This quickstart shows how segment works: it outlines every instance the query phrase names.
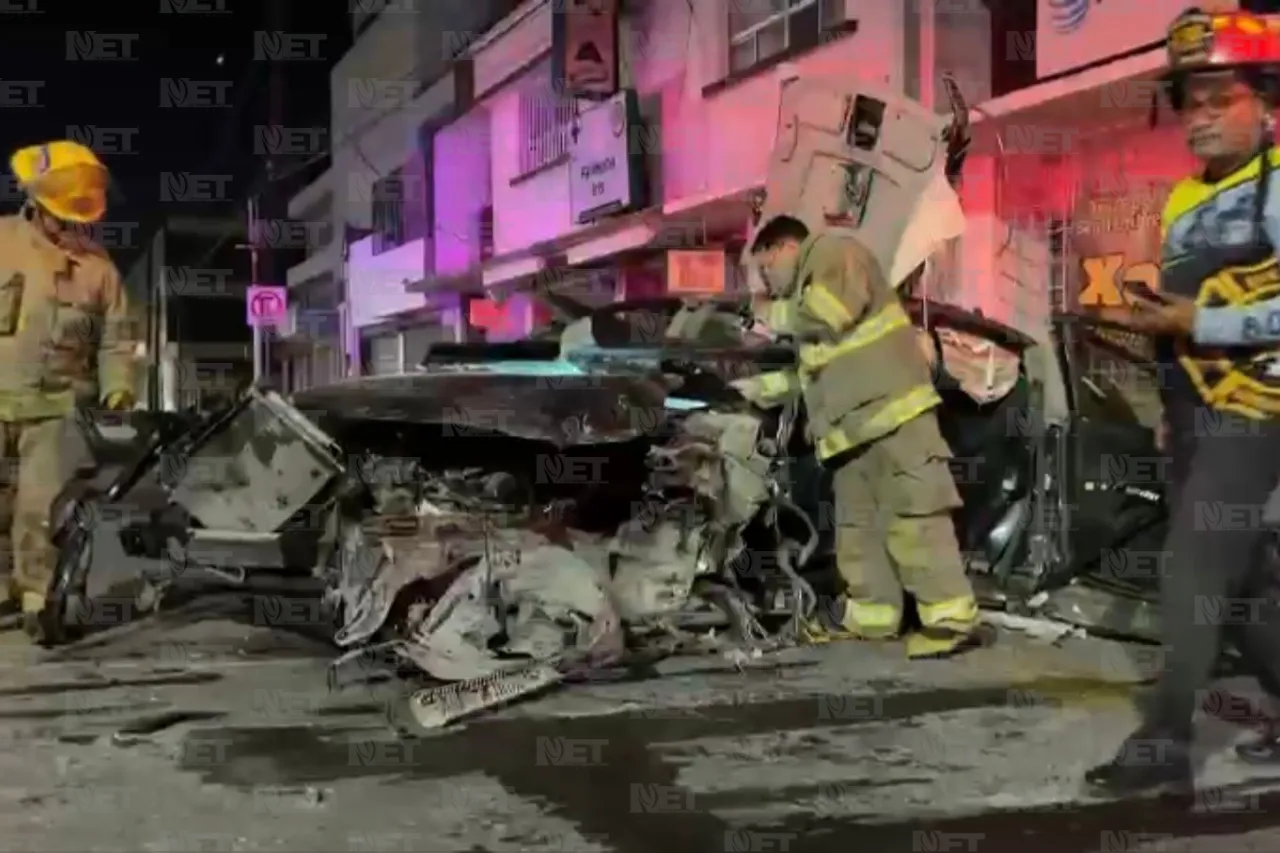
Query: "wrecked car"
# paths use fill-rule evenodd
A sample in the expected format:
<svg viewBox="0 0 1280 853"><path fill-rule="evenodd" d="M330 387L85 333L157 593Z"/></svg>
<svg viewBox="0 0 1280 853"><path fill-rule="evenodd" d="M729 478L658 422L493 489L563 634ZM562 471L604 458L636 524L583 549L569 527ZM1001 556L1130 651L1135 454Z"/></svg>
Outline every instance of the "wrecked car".
<svg viewBox="0 0 1280 853"><path fill-rule="evenodd" d="M52 527L61 557L46 616L48 637L67 640L91 606L104 534L144 565L138 611L181 583L311 585L326 603L340 657L333 673L387 662L445 683L413 692L404 706L411 725L430 728L642 654L662 655L693 647L751 656L794 640L823 597L834 593L829 478L803 440L803 407L757 410L733 388L734 379L796 366L795 348L771 345L734 301L657 299L589 309L548 293L562 320L552 332L509 344L435 345L415 373L356 379L283 397L259 388L185 429L157 430L135 442L133 461L78 479L54 505ZM954 523L987 607L1035 613L1128 636L1154 636L1148 612L1157 577L1134 569L1123 554L1153 551L1167 523L1162 484L1138 481L1153 468L1124 462L1155 455L1154 438L1115 390L1081 372L1083 334L1070 319L1057 319L1036 337L929 299L907 300L944 401L939 414L963 500ZM885 123L886 138L931 170L944 141L937 133L917 150L888 106L899 95L868 96L841 80L827 98L793 95L794 105L841 111L841 135L820 152L834 163L868 156L879 137L855 123ZM824 203L868 198L847 164L821 172ZM894 219L872 217L895 268ZM918 245L907 271L932 250ZM829 122L817 122L804 132L830 133Z"/></svg>
<svg viewBox="0 0 1280 853"><path fill-rule="evenodd" d="M91 595L95 526L111 518L124 552L146 562L151 602L172 585L199 581L244 586L290 579L324 597L334 618L334 642L353 659L389 658L467 690L422 693L414 718L442 722L619 660L639 643L668 650L699 645L704 627L728 628L736 649L758 650L793 627L833 585L827 477L802 446L787 440L781 414L756 411L728 385L734 378L791 362L790 350L741 344L748 331L734 303L700 305L700 337L676 341L668 333L692 314L681 300L659 299L579 311L555 341L434 346L418 373L353 380L284 397L252 389L233 407L194 423L174 420L125 446L97 436L99 486L69 486L53 517L63 560L50 597L54 639L70 639ZM954 520L986 606L1045 615L1109 634L1150 639L1156 576L1132 572L1125 553L1156 551L1167 522L1160 483L1128 482L1121 458L1152 458L1155 440L1115 391L1080 373L1081 332L1066 318L1056 321L1052 348L971 312L917 299L907 304L934 346L941 425L956 454L954 465L964 504ZM966 389L947 365L955 335L1015 355L1017 371L993 399ZM136 507L115 517L105 507L126 502Z"/></svg>

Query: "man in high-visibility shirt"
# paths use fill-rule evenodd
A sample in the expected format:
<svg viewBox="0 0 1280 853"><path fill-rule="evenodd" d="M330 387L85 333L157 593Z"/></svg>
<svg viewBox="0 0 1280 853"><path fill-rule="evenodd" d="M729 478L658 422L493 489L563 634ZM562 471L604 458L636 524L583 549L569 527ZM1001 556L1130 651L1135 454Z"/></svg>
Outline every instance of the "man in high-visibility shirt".
<svg viewBox="0 0 1280 853"><path fill-rule="evenodd" d="M948 219L934 202L949 199L963 220L943 169L945 138L936 116L899 96L850 90L851 83L796 80L783 86L780 130L757 227L747 248L769 298L764 322L774 336L797 346L798 371L768 373L736 384L746 397L765 407L800 393L807 433L821 462L832 470L837 564L847 589L826 621L828 630L865 639L893 639L908 625L907 594L913 599L919 626L906 637L910 657L943 657L979 644L979 614L950 515L961 503L948 463L951 453L940 432L935 411L941 400L932 383L932 369L893 284L914 271L940 241L937 234L923 240L919 227L934 228ZM919 153L920 146L939 145L935 169L894 171L908 152L890 150L895 143ZM889 115L896 124L891 135L875 123Z"/></svg>
<svg viewBox="0 0 1280 853"><path fill-rule="evenodd" d="M135 398L134 352L137 338L118 271L105 251L87 236L83 226L99 221L106 211L107 169L89 148L66 140L20 149L11 157L10 166L27 199L20 212L0 218L0 462L6 474L0 482L0 522L9 536L14 564L8 597L20 604L26 633L40 640L46 592L57 561L48 530L51 503L72 471L67 470L67 417L79 406L131 409Z"/></svg>
<svg viewBox="0 0 1280 853"><path fill-rule="evenodd" d="M1126 796L1141 792L1189 793L1194 787L1193 720L1211 683L1222 646L1231 643L1265 692L1280 701L1280 613L1268 551L1275 534L1263 512L1280 477L1280 350L1262 332L1271 321L1266 310L1252 316L1252 307L1274 296L1280 288L1280 152L1275 141L1275 109L1280 100L1280 31L1274 21L1236 10L1211 13L1190 8L1171 23L1167 41L1166 94L1200 167L1172 187L1162 217L1161 297L1136 298L1131 309L1099 310L1101 317L1154 335L1164 381L1161 390L1170 459L1170 516L1161 581L1160 618L1165 665L1140 723L1110 760L1087 771L1086 781L1101 793ZM1280 757L1280 738L1268 731L1238 752L1245 760L1273 762ZM1255 508L1244 515L1223 508Z"/></svg>

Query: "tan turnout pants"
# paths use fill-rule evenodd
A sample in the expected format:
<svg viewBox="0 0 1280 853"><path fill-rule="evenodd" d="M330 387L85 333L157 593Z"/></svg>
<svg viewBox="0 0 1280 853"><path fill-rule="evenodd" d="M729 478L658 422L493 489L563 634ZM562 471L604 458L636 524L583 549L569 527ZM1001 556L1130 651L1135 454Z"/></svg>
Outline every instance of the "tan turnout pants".
<svg viewBox="0 0 1280 853"><path fill-rule="evenodd" d="M856 633L872 639L897 635L904 615L904 592L913 594L923 630L967 633L977 619L977 608L953 526L950 512L961 504L947 461L951 453L940 433L934 413L927 413L908 422L895 432L862 448L834 473L837 566L846 584L849 601L847 614Z"/></svg>
<svg viewBox="0 0 1280 853"><path fill-rule="evenodd" d="M9 598L18 599L23 592L45 595L55 567L56 553L49 540L48 522L51 504L64 484L66 476L63 463L63 442L65 423L61 418L22 422L0 422L0 544Z"/></svg>

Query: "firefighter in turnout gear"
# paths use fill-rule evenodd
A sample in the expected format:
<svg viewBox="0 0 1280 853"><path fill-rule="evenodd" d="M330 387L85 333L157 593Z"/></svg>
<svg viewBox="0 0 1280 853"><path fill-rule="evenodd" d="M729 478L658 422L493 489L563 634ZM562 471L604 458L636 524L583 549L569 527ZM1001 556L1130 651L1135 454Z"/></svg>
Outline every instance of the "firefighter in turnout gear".
<svg viewBox="0 0 1280 853"><path fill-rule="evenodd" d="M90 149L69 140L22 148L11 157L9 166L28 199L19 212L0 218L0 388L0 450L7 475L3 482L0 525L9 539L13 575L9 580L9 599L20 606L26 632L39 640L47 590L57 558L49 539L49 515L53 499L70 475L69 417L78 406L128 409L134 403L134 351L136 343L119 274L105 251L87 236L87 226L100 220L105 213L108 172Z"/></svg>
<svg viewBox="0 0 1280 853"><path fill-rule="evenodd" d="M892 639L906 629L910 657L944 657L975 645L980 634L978 609L950 517L961 501L948 464L951 453L939 430L934 409L941 403L916 333L894 287L908 277L943 240L957 235L958 201L945 173L946 120L901 97L851 86L848 81L794 79L783 83L778 138L748 254L767 299L761 320L776 340L790 340L797 348L797 371L764 374L736 384L746 397L764 408L801 398L806 432L820 461L832 471L837 562L846 590L815 627L817 640L842 635L866 639Z"/></svg>
<svg viewBox="0 0 1280 853"><path fill-rule="evenodd" d="M1138 299L1132 312L1111 309L1106 319L1155 336L1166 379L1161 390L1171 470L1171 515L1161 587L1160 619L1166 653L1164 670L1140 725L1111 761L1088 772L1087 781L1106 792L1120 794L1166 789L1186 792L1192 788L1192 720L1224 643L1232 643L1266 692L1280 698L1280 607L1273 593L1273 571L1266 561L1271 535L1260 513L1280 478L1280 352L1273 343L1211 348L1193 335L1194 311L1186 311L1189 300L1209 311L1248 306L1280 295L1280 177L1280 150L1275 147L1273 114L1280 89L1280 21L1237 11L1213 14L1193 9L1178 17L1169 30L1169 99L1202 170L1173 186L1163 214L1161 296ZM1280 740L1269 734L1238 751L1248 761L1274 760L1280 753ZM1257 506L1255 519L1244 523L1217 518L1223 506ZM1249 602L1248 610L1220 606L1222 602Z"/></svg>

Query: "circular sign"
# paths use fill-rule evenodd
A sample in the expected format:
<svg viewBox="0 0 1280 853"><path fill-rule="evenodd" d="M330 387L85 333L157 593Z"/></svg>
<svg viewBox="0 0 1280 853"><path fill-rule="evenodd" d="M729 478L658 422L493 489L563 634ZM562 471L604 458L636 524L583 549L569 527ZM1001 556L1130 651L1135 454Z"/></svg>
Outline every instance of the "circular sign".
<svg viewBox="0 0 1280 853"><path fill-rule="evenodd" d="M258 319L272 319L283 313L283 302L277 294L270 292L258 292L250 300L250 314Z"/></svg>
<svg viewBox="0 0 1280 853"><path fill-rule="evenodd" d="M250 288L246 295L246 312L248 324L252 326L273 326L283 322L287 314L287 296L284 288L278 287L256 286Z"/></svg>

